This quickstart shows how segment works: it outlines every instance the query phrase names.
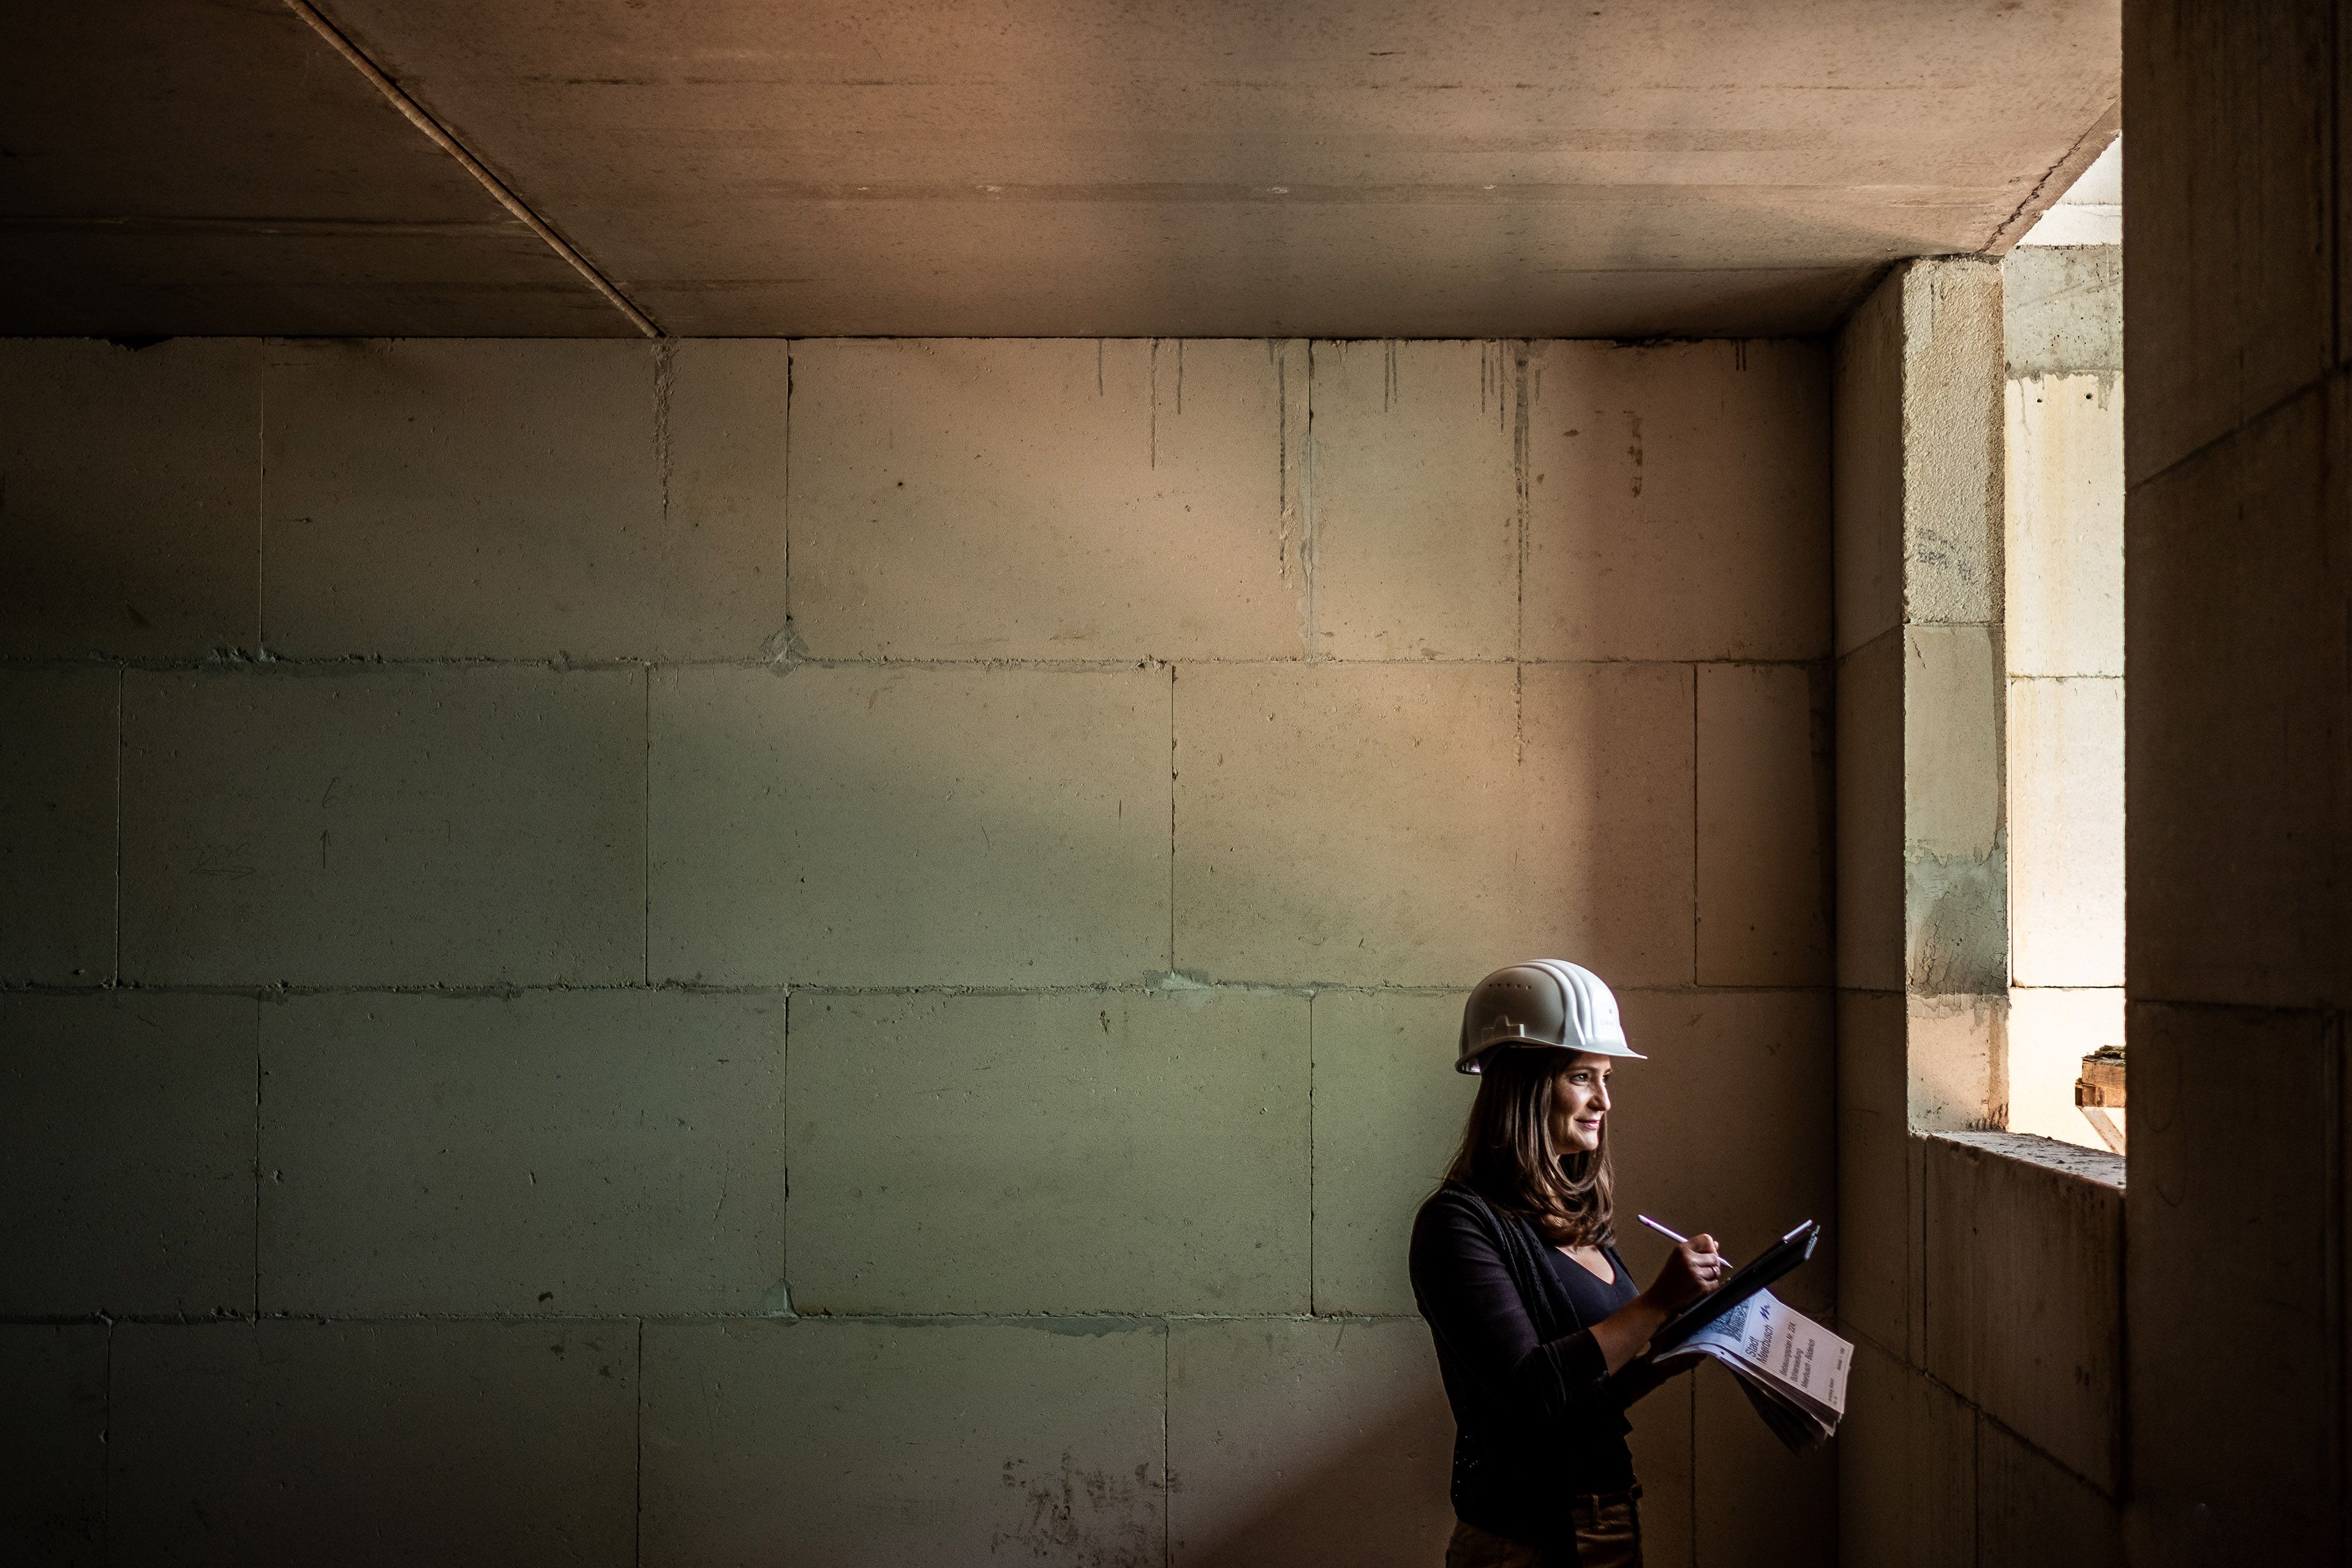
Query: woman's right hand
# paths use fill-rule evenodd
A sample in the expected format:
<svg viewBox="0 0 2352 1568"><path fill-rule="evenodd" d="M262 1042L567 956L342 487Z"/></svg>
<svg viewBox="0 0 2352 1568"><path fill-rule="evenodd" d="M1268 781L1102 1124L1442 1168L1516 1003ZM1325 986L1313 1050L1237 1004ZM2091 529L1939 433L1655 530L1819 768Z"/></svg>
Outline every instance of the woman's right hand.
<svg viewBox="0 0 2352 1568"><path fill-rule="evenodd" d="M1675 1247L1644 1294L1652 1305L1671 1315L1711 1294L1721 1283L1727 1268L1711 1237L1702 1233Z"/></svg>

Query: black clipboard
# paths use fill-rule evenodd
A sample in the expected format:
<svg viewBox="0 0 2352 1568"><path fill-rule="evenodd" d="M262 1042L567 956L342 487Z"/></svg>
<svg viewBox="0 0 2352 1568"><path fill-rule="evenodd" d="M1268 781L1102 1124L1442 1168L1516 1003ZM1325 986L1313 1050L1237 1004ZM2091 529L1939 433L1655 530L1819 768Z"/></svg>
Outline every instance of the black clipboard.
<svg viewBox="0 0 2352 1568"><path fill-rule="evenodd" d="M1817 1221L1805 1221L1759 1257L1738 1269L1715 1291L1670 1318L1650 1342L1650 1356L1664 1353L1811 1258L1822 1231Z"/></svg>

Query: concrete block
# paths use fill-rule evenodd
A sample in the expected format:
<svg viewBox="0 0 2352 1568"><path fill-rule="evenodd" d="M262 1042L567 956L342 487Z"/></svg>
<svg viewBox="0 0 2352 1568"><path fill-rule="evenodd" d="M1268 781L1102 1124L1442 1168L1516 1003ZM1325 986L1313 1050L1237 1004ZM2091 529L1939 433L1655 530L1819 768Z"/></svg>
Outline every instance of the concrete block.
<svg viewBox="0 0 2352 1568"><path fill-rule="evenodd" d="M999 1555L1070 1563L1150 1564L1166 1560L1163 1398L1167 1373L1165 1329L1114 1320L1025 1323L861 1322L806 1319L796 1321L647 1324L646 1331L641 1561L651 1568L716 1563L955 1568Z"/></svg>
<svg viewBox="0 0 2352 1568"><path fill-rule="evenodd" d="M638 1331L635 1324L272 1321L187 1325L121 1324L114 1329L109 1536L110 1559L148 1563L334 1563L341 1564L627 1564L634 1562Z"/></svg>
<svg viewBox="0 0 2352 1568"><path fill-rule="evenodd" d="M1643 1568L1696 1568L1695 1516L1695 1378L1675 1378L1626 1412L1633 1428L1628 1438L1636 1476L1643 1489L1640 1515Z"/></svg>
<svg viewBox="0 0 2352 1568"><path fill-rule="evenodd" d="M1886 286L1901 288L1903 619L1916 625L1982 625L2001 620L2003 579L2003 464L2005 357L2001 278L2000 263L1977 258L1943 258L1899 263Z"/></svg>
<svg viewBox="0 0 2352 1568"><path fill-rule="evenodd" d="M1832 511L1829 364L1819 342L1762 340L1647 344L1557 342L1534 345L1524 471L1529 514L1525 595L1527 658L1549 659L1800 659L1826 656L1831 647Z"/></svg>
<svg viewBox="0 0 2352 1568"><path fill-rule="evenodd" d="M1637 1277L1646 1283L1664 1259L1668 1244L1631 1219L1645 1212L1688 1234L1706 1230L1735 1258L1749 1257L1805 1218L1832 1222L1837 1199L1832 1010L1827 994L1799 992L1620 992L1628 1039L1651 1059L1626 1063L1613 1075L1612 1149L1616 1165L1620 1247ZM1831 1309L1837 1272L1835 1226L1813 1259L1774 1289L1793 1306L1820 1317Z"/></svg>
<svg viewBox="0 0 2352 1568"><path fill-rule="evenodd" d="M1927 1370L1995 1419L2110 1494L2118 1487L2123 1415L2123 1162L2119 1156L2016 1134L1976 1133L1930 1138L1927 1149Z"/></svg>
<svg viewBox="0 0 2352 1568"><path fill-rule="evenodd" d="M0 1411L0 1469L8 1479L0 1489L0 1560L45 1568L99 1568L105 1561L106 1417L107 1327L97 1325L12 1324L0 1327L0 1384L9 1394Z"/></svg>
<svg viewBox="0 0 2352 1568"><path fill-rule="evenodd" d="M0 752L0 884L8 890L0 903L0 980L66 985L100 984L113 978L115 943L117 709L121 677L113 669L88 668L0 670L0 731L9 742Z"/></svg>
<svg viewBox="0 0 2352 1568"><path fill-rule="evenodd" d="M2001 260L2005 352L2009 376L2018 381L2050 376L2095 375L2119 376L2123 367L2123 268L2120 244L2036 245L2015 247Z"/></svg>
<svg viewBox="0 0 2352 1568"><path fill-rule="evenodd" d="M797 408L793 437L793 611L795 628L817 657L869 659L1223 658L1301 657L1302 542L1285 501L1297 482L1289 466L1286 426L1307 419L1304 344L1183 340L969 340L803 341L793 345Z"/></svg>
<svg viewBox="0 0 2352 1568"><path fill-rule="evenodd" d="M2337 360L2335 162L2331 153L2339 60L2331 13L2297 5L2216 10L2173 2L2134 10L2124 22L2123 113L2133 144L2124 172L2125 199L2136 235L2166 237L2166 243L2136 245L2124 281L2126 321L2126 361L2141 411L2134 416L2128 464L2134 482L2159 472L2325 373Z"/></svg>
<svg viewBox="0 0 2352 1568"><path fill-rule="evenodd" d="M2122 1510L2116 1502L1990 1421L1979 1430L1977 1533L1979 1562L1985 1563L2054 1563L2093 1568L2125 1568Z"/></svg>
<svg viewBox="0 0 2352 1568"><path fill-rule="evenodd" d="M0 1187L10 1198L0 1209L1 1315L33 1318L253 1310L255 1006L251 998L115 993L0 995Z"/></svg>
<svg viewBox="0 0 2352 1568"><path fill-rule="evenodd" d="M787 1232L794 1300L804 1311L1300 1313L1308 1304L1310 1205L1307 1005L1301 997L1196 992L988 995L796 994L792 1005L788 1145L794 1184Z"/></svg>
<svg viewBox="0 0 2352 1568"><path fill-rule="evenodd" d="M1312 345L1313 422L1307 501L1312 536L1315 649L1318 656L1353 659L1492 659L1515 658L1519 650L1519 568L1524 506L1519 426L1526 405L1528 345L1515 342L1322 342Z"/></svg>
<svg viewBox="0 0 2352 1568"><path fill-rule="evenodd" d="M253 340L173 339L135 351L89 340L26 340L0 342L0 468L9 478L0 516L0 650L16 656L201 657L220 647L252 648L258 641L255 556L262 421L260 343Z"/></svg>
<svg viewBox="0 0 2352 1568"><path fill-rule="evenodd" d="M2317 825L2343 823L2352 807L2339 737L2352 731L2352 703L2339 626L2352 583L2341 543L2347 507L2342 455L2352 443L2341 386L2298 396L2250 428L2207 448L2134 494L2126 595L2134 639L2126 737L2129 973L2135 995L2257 1005L2352 1005L2352 914L2342 890L2352 884L2352 839Z"/></svg>
<svg viewBox="0 0 2352 1568"><path fill-rule="evenodd" d="M2004 1122L2007 1093L2005 1049L2006 995L1911 996L1906 1000L1907 1110L1910 1128L1916 1132L1983 1130Z"/></svg>
<svg viewBox="0 0 2352 1568"><path fill-rule="evenodd" d="M2007 868L2004 855L2002 722L2007 684L1992 627L1970 626L1909 626L1905 634L1903 766L1907 984L1912 994L1927 996L2005 994L2008 983Z"/></svg>
<svg viewBox="0 0 2352 1568"><path fill-rule="evenodd" d="M1685 984L1695 969L1695 681L1687 666L1613 664L1528 668L1520 683L1524 742L1523 802L1514 821L1525 824L1515 868L1528 889L1506 952L1571 957L1620 986ZM1491 818L1478 826L1509 848L1510 837Z"/></svg>
<svg viewBox="0 0 2352 1568"><path fill-rule="evenodd" d="M2121 986L2125 977L2125 687L2120 679L2014 679L2008 693L2008 785L2010 821L2012 973L2016 984L2031 986Z"/></svg>
<svg viewBox="0 0 2352 1568"><path fill-rule="evenodd" d="M2008 384L2005 659L2011 676L2122 676L2124 653L2123 389L2118 376L2069 375Z"/></svg>
<svg viewBox="0 0 2352 1568"><path fill-rule="evenodd" d="M1510 844L1496 825L1517 820L1523 790L1515 759L1514 673L1509 668L1453 665L1421 668L1188 667L1176 672L1175 967L1227 979L1421 985L1467 984L1530 941L1519 890L1533 876L1514 867Z"/></svg>
<svg viewBox="0 0 2352 1568"><path fill-rule="evenodd" d="M267 501L262 556L268 641L275 650L304 656L630 659L751 657L784 628L783 468L787 344L692 343L662 350L643 343L576 340L276 342L269 346Z"/></svg>
<svg viewBox="0 0 2352 1568"><path fill-rule="evenodd" d="M2007 1031L2008 1130L2103 1150L2107 1146L2074 1101L2074 1087L2082 1071L2082 1058L2103 1047L2125 1045L2125 994L2121 986L2080 990L2020 988L2011 990Z"/></svg>
<svg viewBox="0 0 2352 1568"><path fill-rule="evenodd" d="M1323 1313L1412 1313L1415 1309L1405 1261L1412 1225L1420 1205L1440 1184L1458 1143L1478 1080L1452 1070L1462 1009L1462 995L1325 990L1313 997L1314 1310Z"/></svg>
<svg viewBox="0 0 2352 1568"><path fill-rule="evenodd" d="M1417 1568L1442 1559L1455 1520L1448 1497L1454 1431L1427 1328L1416 1318L1367 1321L1179 1321L1169 1326L1167 1431L1170 1563L1223 1568L1327 1563Z"/></svg>
<svg viewBox="0 0 2352 1568"><path fill-rule="evenodd" d="M2326 1562L2341 1539L2343 1495L2336 1432L2345 1345L2337 1309L2344 1179L2339 1151L2345 1113L2341 1019L2325 1012L2172 1005L2136 999L2130 1005L2131 1179L2126 1194L2129 1479L2147 1534L2133 1558L2168 1565L2227 1557L2281 1562ZM2220 1236L2230 1237L2226 1267L2183 1267L2183 1258L2211 1259Z"/></svg>
<svg viewBox="0 0 2352 1568"><path fill-rule="evenodd" d="M655 976L722 983L878 985L1087 984L1165 971L1169 956L1169 677L1162 671L1077 672L803 667L793 670L690 668L653 673L650 949Z"/></svg>
<svg viewBox="0 0 2352 1568"><path fill-rule="evenodd" d="M386 994L297 996L263 1007L260 1292L264 1311L325 1316L436 1314L593 1315L751 1312L784 1308L783 999L635 990L460 997Z"/></svg>
<svg viewBox="0 0 2352 1568"><path fill-rule="evenodd" d="M531 982L622 983L643 977L645 929L645 676L635 670L556 672L513 667L334 672L128 673L124 693L122 962L125 975L147 983L472 985Z"/></svg>
<svg viewBox="0 0 2352 1568"><path fill-rule="evenodd" d="M1841 659L1896 628L1903 622L1904 538L1903 282L1892 276L1857 306L1832 344L1832 377L1834 649Z"/></svg>
<svg viewBox="0 0 2352 1568"><path fill-rule="evenodd" d="M1773 1436L1727 1371L1704 1363L1690 1374L1695 1381L1695 1546L1699 1563L1739 1563L1744 1568L1811 1568L1838 1560L1838 1442L1806 1455L1793 1455Z"/></svg>
<svg viewBox="0 0 2352 1568"><path fill-rule="evenodd" d="M1835 942L1837 980L1842 986L1898 993L1905 987L1905 789L1904 722L1905 638L1892 632L1839 661L1835 684Z"/></svg>
<svg viewBox="0 0 2352 1568"><path fill-rule="evenodd" d="M1839 1241L1836 1300L1841 1317L1862 1333L1897 1349L1906 1347L1921 1260L1912 1244L1919 1209L1911 1188L1907 1121L1905 1000L1899 993L1840 992L1836 1003L1838 1187L1836 1236Z"/></svg>
<svg viewBox="0 0 2352 1568"><path fill-rule="evenodd" d="M1977 1568L1979 1563L2065 1562L2064 1557L1979 1557L1978 1550L1978 1416L1947 1390L1865 1339L1858 1341L1848 1388L1848 1408L1836 1441L1838 1562L1883 1568Z"/></svg>
<svg viewBox="0 0 2352 1568"><path fill-rule="evenodd" d="M1177 684L1176 966L1225 979L1465 986L1514 952L1569 953L1619 984L1686 982L1691 972L1692 685L1687 667L1625 664L1508 668L1212 667L1180 670Z"/></svg>
<svg viewBox="0 0 2352 1568"><path fill-rule="evenodd" d="M1706 985L1823 984L1831 979L1830 930L1834 888L1830 849L1835 825L1830 672L1790 665L1706 665L1696 671L1696 979Z"/></svg>

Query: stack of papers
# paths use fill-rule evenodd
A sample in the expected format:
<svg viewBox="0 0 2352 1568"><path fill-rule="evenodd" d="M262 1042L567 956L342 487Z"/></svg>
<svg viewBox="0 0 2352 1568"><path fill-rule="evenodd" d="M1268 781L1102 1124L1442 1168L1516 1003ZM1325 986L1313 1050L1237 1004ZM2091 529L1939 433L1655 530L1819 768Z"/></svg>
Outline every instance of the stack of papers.
<svg viewBox="0 0 2352 1568"><path fill-rule="evenodd" d="M1792 1451L1802 1453L1827 1441L1843 1415L1853 1346L1765 1290L1759 1290L1654 1359L1659 1370L1670 1370L1701 1358L1713 1359L1733 1373L1767 1424Z"/></svg>

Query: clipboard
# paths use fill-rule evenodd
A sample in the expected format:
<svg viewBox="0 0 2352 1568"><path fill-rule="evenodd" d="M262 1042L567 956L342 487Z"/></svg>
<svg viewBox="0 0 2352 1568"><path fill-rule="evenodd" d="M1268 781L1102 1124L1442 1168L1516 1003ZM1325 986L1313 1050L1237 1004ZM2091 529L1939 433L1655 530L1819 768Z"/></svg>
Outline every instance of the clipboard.
<svg viewBox="0 0 2352 1568"><path fill-rule="evenodd" d="M1717 1289L1671 1318L1650 1341L1651 1357L1673 1348L1738 1304L1762 1290L1810 1258L1820 1238L1821 1226L1808 1219L1736 1272Z"/></svg>

